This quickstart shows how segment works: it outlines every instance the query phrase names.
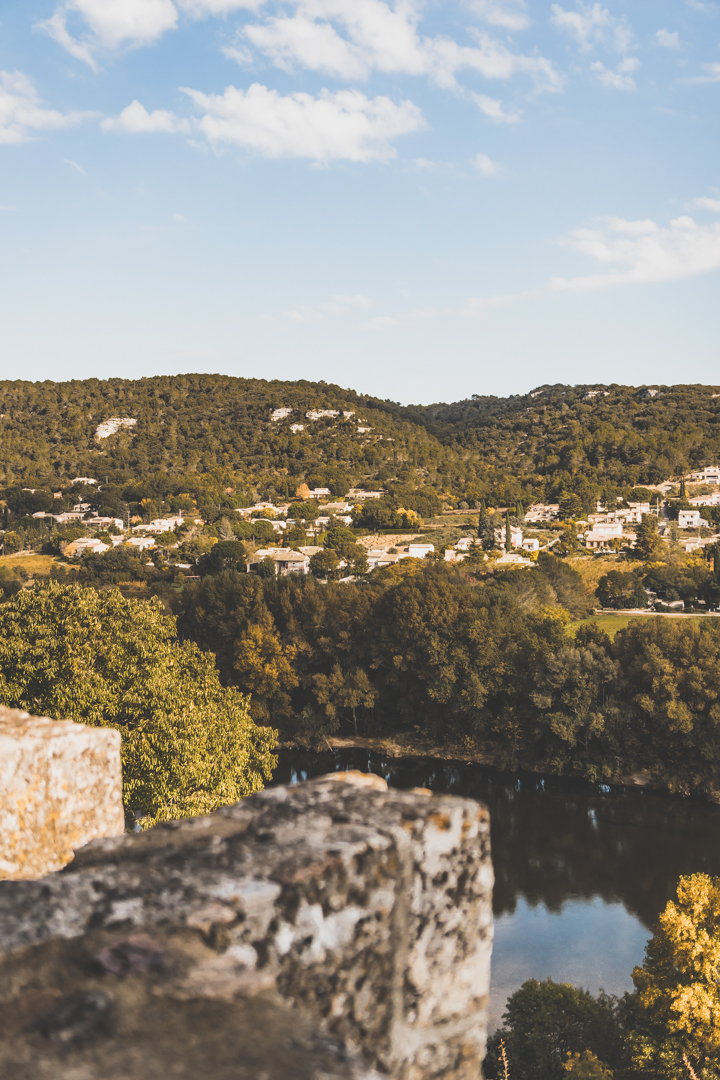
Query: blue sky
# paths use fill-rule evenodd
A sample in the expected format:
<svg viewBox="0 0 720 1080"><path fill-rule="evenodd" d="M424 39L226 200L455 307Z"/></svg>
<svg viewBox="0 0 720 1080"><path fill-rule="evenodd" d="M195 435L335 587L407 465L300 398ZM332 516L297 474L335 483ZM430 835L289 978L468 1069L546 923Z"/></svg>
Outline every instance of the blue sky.
<svg viewBox="0 0 720 1080"><path fill-rule="evenodd" d="M624 3L518 0L5 0L0 7L0 364L4 378L59 379L205 371L256 377L322 379L405 402L457 399L475 393L524 393L542 382L718 382L720 335L720 5L710 0L628 0Z"/></svg>

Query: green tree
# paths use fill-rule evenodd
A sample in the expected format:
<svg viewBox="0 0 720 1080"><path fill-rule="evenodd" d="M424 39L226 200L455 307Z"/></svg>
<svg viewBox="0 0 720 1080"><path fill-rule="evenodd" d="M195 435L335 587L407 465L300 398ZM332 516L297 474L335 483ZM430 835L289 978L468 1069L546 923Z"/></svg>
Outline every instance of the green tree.
<svg viewBox="0 0 720 1080"><path fill-rule="evenodd" d="M317 552L311 557L309 567L312 574L316 577L325 579L331 574L336 571L340 561L337 554L333 549L329 548Z"/></svg>
<svg viewBox="0 0 720 1080"><path fill-rule="evenodd" d="M634 550L636 557L646 562L655 559L663 550L663 545L658 533L658 521L656 516L651 514L643 514L641 523L636 527L636 542Z"/></svg>
<svg viewBox="0 0 720 1080"><path fill-rule="evenodd" d="M4 554L13 554L22 550L22 537L15 531L11 530L4 534L3 543L3 548Z"/></svg>
<svg viewBox="0 0 720 1080"><path fill-rule="evenodd" d="M559 499L559 515L562 520L575 520L583 516L583 504L580 496L572 492L562 492Z"/></svg>
<svg viewBox="0 0 720 1080"><path fill-rule="evenodd" d="M247 555L244 544L236 540L219 540L211 549L207 555L202 556L199 564L201 573L208 574L218 573L224 570L235 569L246 569Z"/></svg>
<svg viewBox="0 0 720 1080"><path fill-rule="evenodd" d="M596 591L596 595L602 607L623 608L647 608L647 595L644 590L641 577L637 573L613 570L600 578Z"/></svg>
<svg viewBox="0 0 720 1080"><path fill-rule="evenodd" d="M271 579L277 577L277 569L275 561L269 557L264 557L257 565L255 571L260 578L267 579Z"/></svg>
<svg viewBox="0 0 720 1080"><path fill-rule="evenodd" d="M620 1059L622 1045L615 1000L602 992L596 997L586 991L565 983L529 979L508 1000L503 1018L504 1027L489 1039L484 1071L489 1080L496 1080L503 1075L499 1046L502 1039L506 1047L510 1077L522 1080L565 1080L567 1058L573 1054L583 1055L588 1050L612 1066Z"/></svg>
<svg viewBox="0 0 720 1080"><path fill-rule="evenodd" d="M696 874L679 879L676 900L669 901L647 946L645 960L632 974L636 992L624 1003L633 1029L629 1041L633 1066L642 1073L674 1080L694 1075L700 1080L716 1080L720 1073L720 878Z"/></svg>
<svg viewBox="0 0 720 1080"><path fill-rule="evenodd" d="M326 534L323 544L324 548L335 549L339 549L349 544L353 546L356 542L356 534L350 529L341 525L329 529Z"/></svg>
<svg viewBox="0 0 720 1080"><path fill-rule="evenodd" d="M480 511L477 536L480 541L484 551L491 551L496 547L495 532L495 526L492 518L485 509L483 504Z"/></svg>
<svg viewBox="0 0 720 1080"><path fill-rule="evenodd" d="M340 719L340 710L349 709L352 716L355 735L358 735L357 709L361 707L367 709L372 708L377 697L365 671L359 668L355 668L349 671L343 671L339 664L335 664L329 675L321 674L316 675L313 680L314 693L318 703L323 709L328 720L327 731L337 730Z"/></svg>
<svg viewBox="0 0 720 1080"><path fill-rule="evenodd" d="M507 511L505 517L505 548L506 552L510 552L512 549L512 538L509 511Z"/></svg>
<svg viewBox="0 0 720 1080"><path fill-rule="evenodd" d="M248 700L237 691L221 687L212 655L201 652L194 643L178 643L174 618L165 617L161 603L126 600L116 589L102 591L52 582L20 593L0 606L0 703L41 715L119 729L122 735L123 795L127 813L137 815L145 826L164 820L209 812L261 788L273 773L276 732L256 726L249 717Z"/></svg>

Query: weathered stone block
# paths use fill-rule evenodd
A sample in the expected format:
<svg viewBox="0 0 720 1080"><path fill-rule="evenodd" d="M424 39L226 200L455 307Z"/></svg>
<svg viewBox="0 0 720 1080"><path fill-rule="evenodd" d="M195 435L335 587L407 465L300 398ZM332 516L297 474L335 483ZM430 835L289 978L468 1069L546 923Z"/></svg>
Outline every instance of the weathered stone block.
<svg viewBox="0 0 720 1080"><path fill-rule="evenodd" d="M92 841L64 871L38 882L0 882L0 1016L16 1017L0 1036L0 1074L19 1080L131 1080L171 1075L179 1080L223 1080L392 1076L400 1080L477 1080L484 1051L492 927L488 812L475 801L415 791L388 791L379 778L341 774L293 787L269 789L210 816L163 824L143 834Z"/></svg>
<svg viewBox="0 0 720 1080"><path fill-rule="evenodd" d="M95 838L116 835L124 831L120 753L120 734L114 730L31 716L25 712L0 707L0 878L38 878L65 865L72 859L75 850Z"/></svg>

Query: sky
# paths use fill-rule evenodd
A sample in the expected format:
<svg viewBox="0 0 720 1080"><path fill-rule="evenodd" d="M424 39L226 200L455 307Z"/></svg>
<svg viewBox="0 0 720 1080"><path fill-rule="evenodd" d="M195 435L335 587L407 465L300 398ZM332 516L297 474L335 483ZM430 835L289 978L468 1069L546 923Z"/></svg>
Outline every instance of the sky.
<svg viewBox="0 0 720 1080"><path fill-rule="evenodd" d="M0 16L0 376L35 380L212 372L257 378L324 380L405 403L457 400L475 394L526 393L541 383L714 383L720 380L720 6L712 0L558 0L1 0Z"/></svg>

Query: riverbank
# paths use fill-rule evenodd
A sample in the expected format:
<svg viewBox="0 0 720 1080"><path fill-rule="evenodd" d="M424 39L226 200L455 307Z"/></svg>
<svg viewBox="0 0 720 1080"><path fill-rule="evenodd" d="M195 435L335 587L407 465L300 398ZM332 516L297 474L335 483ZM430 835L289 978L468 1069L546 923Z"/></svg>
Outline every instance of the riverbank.
<svg viewBox="0 0 720 1080"><path fill-rule="evenodd" d="M354 749L362 749L394 759L413 758L423 758L462 763L467 765L476 764L496 768L503 772L532 773L539 775L564 775L552 772L549 762L526 763L521 761L517 769L511 770L500 766L497 753L491 750L459 744L432 745L409 733L399 733L389 737L333 736L325 737L318 750L340 751ZM616 776L602 782L612 786L626 786L647 787L652 790L663 791L652 786L652 778L649 770L641 770L632 774ZM303 749L302 744L292 739L280 740L279 748L284 750Z"/></svg>

